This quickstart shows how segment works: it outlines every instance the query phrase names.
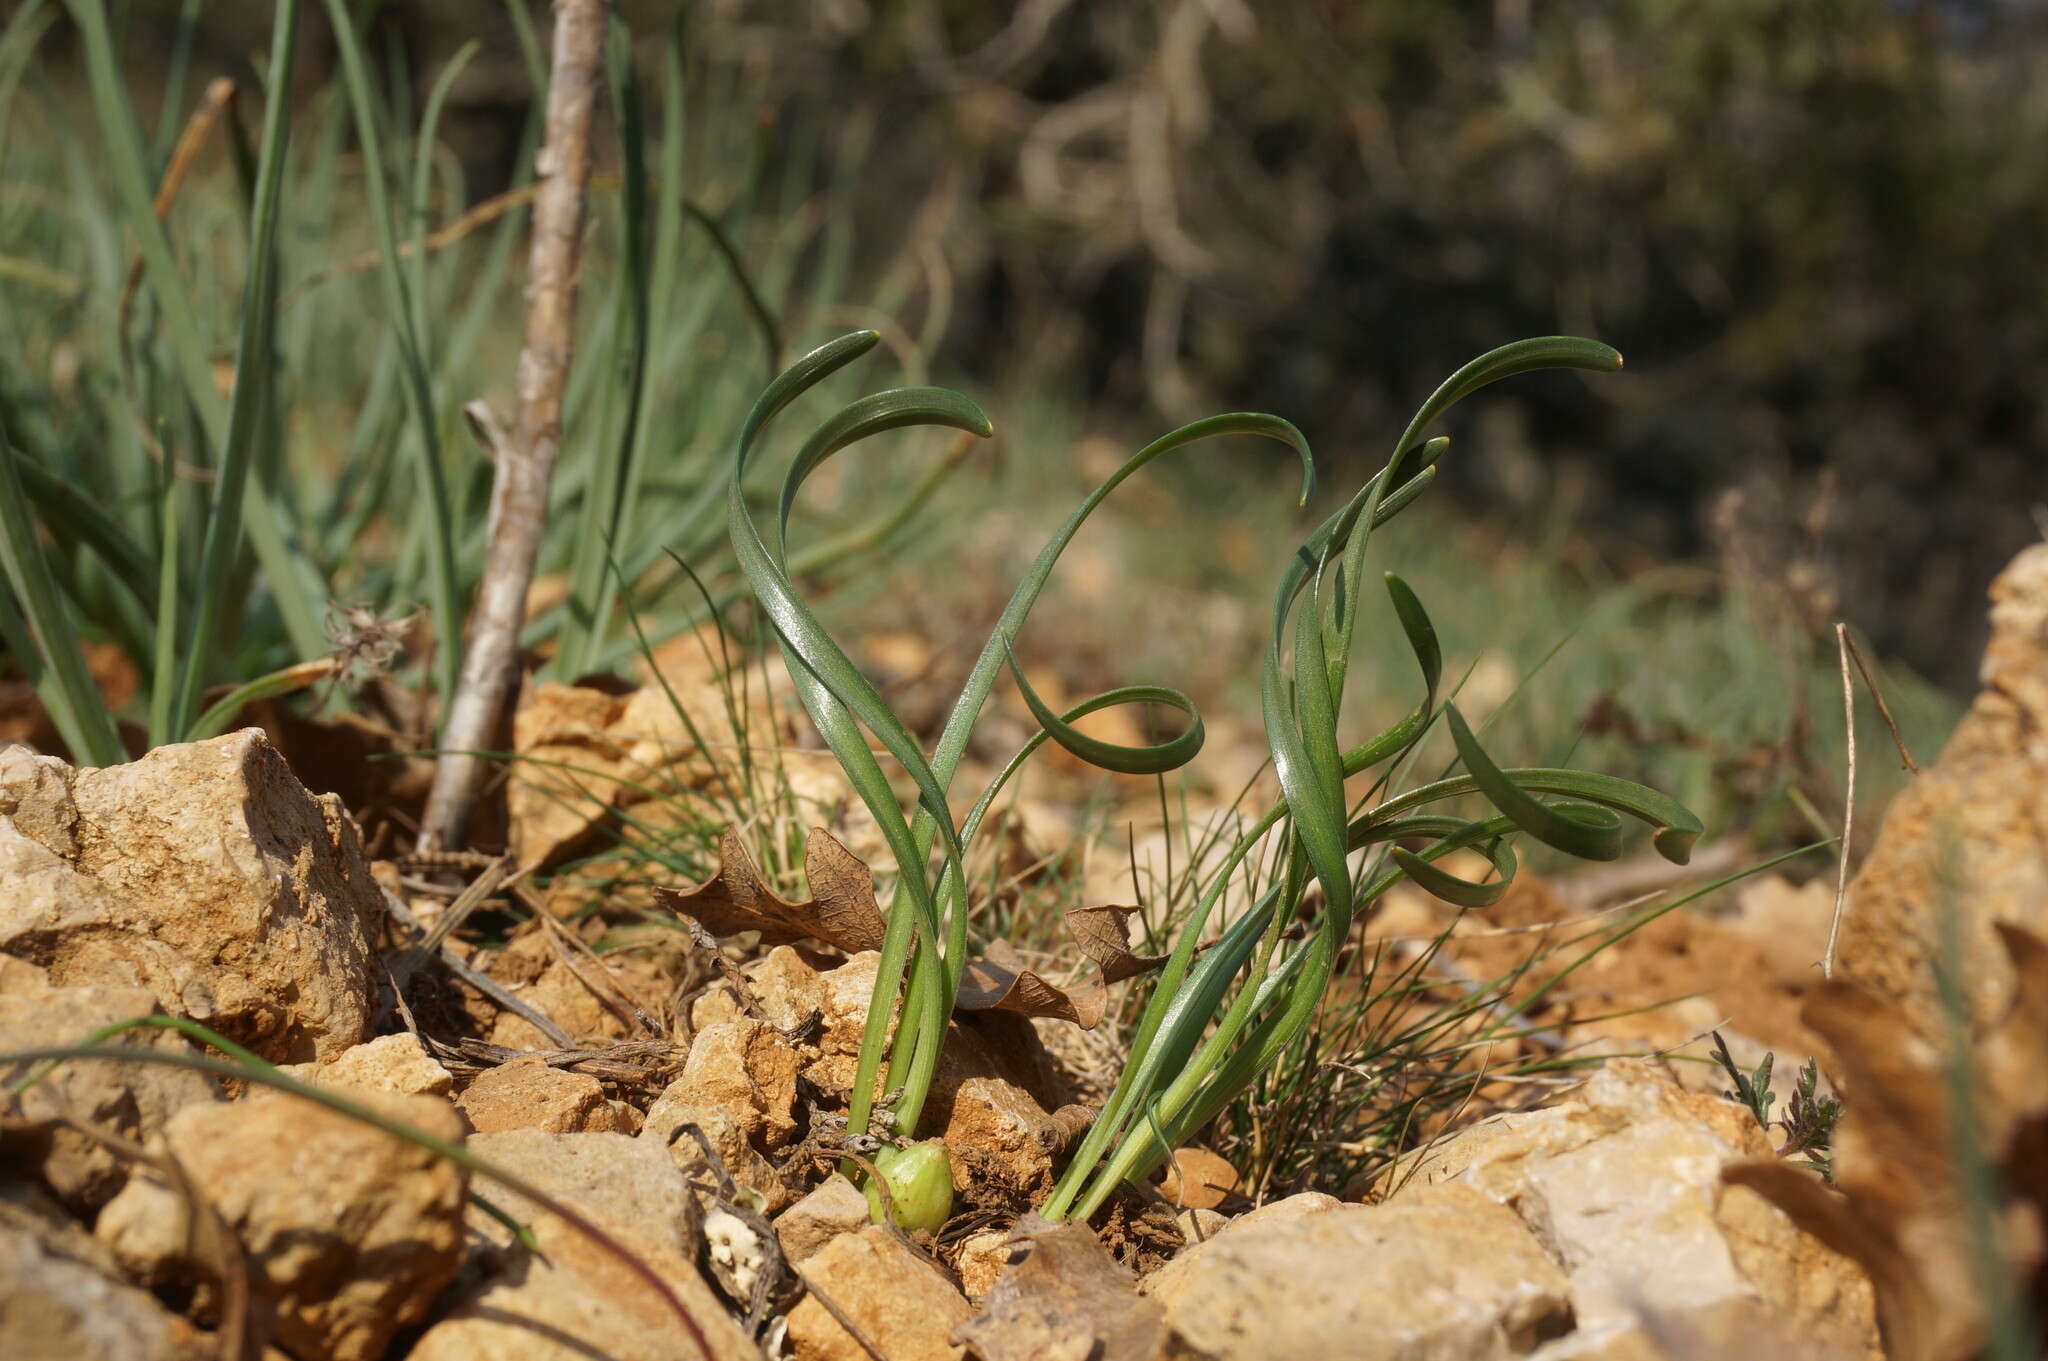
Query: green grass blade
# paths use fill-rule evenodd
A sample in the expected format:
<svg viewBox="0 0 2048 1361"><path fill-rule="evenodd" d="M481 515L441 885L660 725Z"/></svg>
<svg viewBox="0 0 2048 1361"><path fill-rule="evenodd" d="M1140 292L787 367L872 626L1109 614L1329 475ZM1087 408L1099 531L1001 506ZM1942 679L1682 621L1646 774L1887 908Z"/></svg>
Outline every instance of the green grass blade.
<svg viewBox="0 0 2048 1361"><path fill-rule="evenodd" d="M69 0L84 45L87 76L102 134L102 144L129 229L134 235L184 389L219 460L216 489L242 519L295 648L312 656L324 647L318 583L310 579L308 565L289 548L289 537L268 497L244 495L248 448L235 478L229 478L235 409L222 399L214 381L210 354L162 225L155 215L141 134L115 58L103 0ZM244 331L238 344L237 401L247 419L256 413L239 399L256 389L239 381L249 363L268 363L268 354L251 355L251 300L262 301L266 292L256 258L267 243L274 247L274 209L266 222L263 215L252 216L252 250L243 308ZM292 49L273 41L268 88L275 93L290 76ZM266 148L273 128L283 135L288 96L267 101L265 125ZM274 35L296 28L297 0L280 0ZM224 569L201 577L201 592L225 580Z"/></svg>
<svg viewBox="0 0 2048 1361"><path fill-rule="evenodd" d="M1509 768L1500 773L1519 790L1558 795L1628 814L1654 829L1653 844L1660 855L1675 864L1685 864L1705 828L1697 816L1673 799L1631 781L1587 771L1539 768ZM1483 791L1477 777L1469 775L1442 780L1406 792L1388 800L1359 820L1358 829L1403 816L1419 806Z"/></svg>
<svg viewBox="0 0 2048 1361"><path fill-rule="evenodd" d="M7 615L6 642L31 682L57 730L79 763L103 767L122 763L126 758L115 721L90 673L61 588L52 571L13 458L0 458L0 564L14 602Z"/></svg>
<svg viewBox="0 0 2048 1361"><path fill-rule="evenodd" d="M180 684L177 679L180 644L189 642L180 629L180 597L182 518L175 500L167 497L162 505L161 555L159 571L160 588L155 625L156 629L149 714L149 742L152 749L172 741L176 728L176 708Z"/></svg>
<svg viewBox="0 0 2048 1361"><path fill-rule="evenodd" d="M154 602L158 594L158 569L144 549L118 520L69 482L49 471L40 462L10 445L5 450L19 477L25 494L60 541L81 543L99 556L139 602Z"/></svg>
<svg viewBox="0 0 2048 1361"><path fill-rule="evenodd" d="M1032 715L1050 739L1070 753L1103 770L1132 775L1157 775L1181 768L1195 758L1205 741L1205 728L1195 703L1181 691L1162 686L1121 687L1119 703L1158 703L1178 710L1188 716L1189 723L1180 735L1163 743L1142 745L1117 744L1083 734L1045 704L1011 654L1012 673ZM1107 706L1098 704L1087 708L1090 713Z"/></svg>
<svg viewBox="0 0 2048 1361"><path fill-rule="evenodd" d="M1377 523L1376 510L1386 494L1413 475L1410 453L1421 433L1458 402L1487 385L1515 375L1544 369L1571 368L1596 372L1618 372L1622 366L1622 355L1601 343L1575 337L1551 336L1514 342L1478 356L1446 379L1418 410L1394 446L1395 451L1373 493L1365 532L1353 536L1344 553L1346 579L1361 581L1372 529ZM1347 656L1354 638L1355 615L1342 622L1339 652Z"/></svg>
<svg viewBox="0 0 2048 1361"><path fill-rule="evenodd" d="M272 355L275 315L278 224L289 137L293 61L297 46L298 0L280 0L274 31L264 123L251 222L251 249L243 302L234 387L195 592L196 610L172 715L174 731L179 731L197 706L208 639L228 608L234 562L239 553L245 499L264 508L256 518L270 524L268 499L254 483L253 467L265 420L263 405ZM323 636L309 647L309 656L326 650ZM282 569L289 577L299 569L296 563ZM292 630L296 643L302 630Z"/></svg>
<svg viewBox="0 0 2048 1361"><path fill-rule="evenodd" d="M1544 804L1517 785L1487 756L1454 703L1446 707L1447 722L1460 756L1481 792L1504 814L1540 842L1581 858L1601 861L1618 859L1622 851L1622 821L1616 813L1598 804Z"/></svg>
<svg viewBox="0 0 2048 1361"><path fill-rule="evenodd" d="M392 326L397 330L408 400L417 437L419 483L425 500L429 592L436 638L433 673L444 710L455 688L461 662L463 613L454 549L462 534L459 514L450 494L427 357L415 325L411 289L399 256L384 165L378 106L354 23L343 0L324 0L337 46L363 158L366 205L376 231L381 257L380 277Z"/></svg>

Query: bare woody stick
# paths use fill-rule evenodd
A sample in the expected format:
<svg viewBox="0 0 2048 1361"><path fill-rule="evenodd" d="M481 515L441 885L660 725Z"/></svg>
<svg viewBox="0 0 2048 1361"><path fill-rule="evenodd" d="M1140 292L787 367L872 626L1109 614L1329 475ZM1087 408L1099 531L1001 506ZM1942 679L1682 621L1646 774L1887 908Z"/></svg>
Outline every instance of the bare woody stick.
<svg viewBox="0 0 2048 1361"><path fill-rule="evenodd" d="M504 439L487 420L476 422L492 449L495 467L486 558L469 627L466 656L439 742L442 748L422 825L421 848L445 850L460 847L486 768L476 752L489 749L517 676L525 603L547 517L549 486L560 443L564 391L571 362L578 261L591 163L591 128L601 77L608 0L557 0L544 142L538 157L525 331L516 376L518 410L511 439Z"/></svg>

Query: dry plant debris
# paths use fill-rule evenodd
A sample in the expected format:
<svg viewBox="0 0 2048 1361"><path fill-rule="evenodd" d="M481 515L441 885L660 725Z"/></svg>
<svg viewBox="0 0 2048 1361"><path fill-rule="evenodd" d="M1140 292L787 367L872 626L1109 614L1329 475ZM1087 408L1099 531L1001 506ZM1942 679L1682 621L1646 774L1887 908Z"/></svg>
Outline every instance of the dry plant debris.
<svg viewBox="0 0 2048 1361"><path fill-rule="evenodd" d="M727 828L718 838L719 870L707 881L687 889L656 889L657 904L695 920L716 936L731 936L750 931L757 932L763 946L815 941L851 954L881 948L885 929L868 868L823 828L812 828L806 842L805 874L813 896L800 902L783 898L767 885L735 829Z"/></svg>
<svg viewBox="0 0 2048 1361"><path fill-rule="evenodd" d="M703 883L684 889L656 888L655 902L724 938L755 931L764 946L811 942L852 954L881 949L886 928L868 867L823 828L813 827L807 837L805 872L813 896L800 902L781 897L766 883L735 829L729 827L719 836L719 870ZM1091 973L1072 985L1060 986L1032 967L1015 947L999 939L965 964L954 1007L961 1011L1006 1011L1029 1017L1064 1020L1090 1030L1100 1024L1109 1007L1108 984L1137 976L1164 963L1165 956L1141 956L1130 949L1129 917L1140 909L1131 906L1111 905L1070 909L1063 919L1080 953L1093 963Z"/></svg>
<svg viewBox="0 0 2048 1361"><path fill-rule="evenodd" d="M1807 1022L1827 1037L1837 1056L1847 1107L1833 1142L1837 1191L1775 1159L1734 1166L1723 1175L1764 1194L1817 1237L1861 1263L1872 1279L1890 1361L1967 1361L2048 1300L2048 1058L2048 945L2019 927L1997 925L2015 983L2010 1009L1977 1032L1967 1062L1969 1097L1959 1101L1954 1058L1918 1034L1913 1005L1839 981L1825 985L1806 1006ZM1987 1292L2015 1312L2002 1321L1986 1305Z"/></svg>

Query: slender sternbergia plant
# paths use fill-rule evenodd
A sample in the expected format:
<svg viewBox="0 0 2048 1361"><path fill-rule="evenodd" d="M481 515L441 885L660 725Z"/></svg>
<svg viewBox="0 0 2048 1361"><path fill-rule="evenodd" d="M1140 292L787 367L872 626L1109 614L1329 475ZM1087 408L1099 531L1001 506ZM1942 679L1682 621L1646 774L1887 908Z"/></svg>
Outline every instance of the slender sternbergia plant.
<svg viewBox="0 0 2048 1361"><path fill-rule="evenodd" d="M1338 724L1371 533L1427 489L1448 440L1421 437L1458 400L1495 380L1541 368L1619 369L1620 355L1592 341L1558 337L1519 342L1485 354L1454 374L1416 413L1386 466L1311 534L1291 559L1277 595L1262 684L1265 724L1284 799L1250 827L1206 881L1139 1023L1121 1078L1042 1211L1049 1218L1092 1215L1119 1184L1145 1176L1300 1036L1316 1013L1358 910L1402 877L1459 906L1497 901L1516 871L1515 833L1585 859L1616 859L1623 849L1624 813L1650 825L1660 853L1682 864L1702 828L1678 803L1629 781L1564 769L1501 769L1453 705L1438 702L1442 659L1423 605L1397 575L1384 584L1423 679L1423 701L1403 720L1360 746L1343 747ZM798 395L873 347L879 337L863 331L808 354L769 385L740 431L727 519L736 555L774 630L797 695L883 832L901 868L850 1099L849 1132L869 1133L878 1091L897 1092L885 1132L915 1133L967 956L970 906L963 861L993 801L1024 761L1048 739L1096 766L1118 773L1160 774L1191 761L1204 741L1201 717L1185 694L1156 684L1112 690L1056 715L1032 692L1011 647L1067 543L1118 484L1162 454L1209 437L1251 434L1288 445L1302 462L1304 502L1314 485L1310 446L1295 426L1270 415L1231 413L1188 424L1137 451L1084 501L1035 559L1002 614L928 754L802 602L787 571L790 511L805 479L835 453L872 434L922 424L992 434L981 408L954 391L917 387L858 399L825 421L797 450L766 532L738 488L766 426ZM1040 727L955 824L947 799L977 718L1007 660ZM1152 746L1122 746L1086 736L1072 726L1079 717L1117 704L1165 704L1187 715L1180 735ZM1247 859L1276 826L1286 829L1282 873L1197 959L1209 922ZM1466 772L1389 797L1393 773L1441 717ZM906 816L868 739L869 734L903 769L917 793L914 815ZM1493 872L1478 881L1458 878L1434 862L1464 848L1485 855ZM1493 806L1490 816L1463 817L1438 806L1475 793ZM1298 941L1286 929L1306 912L1313 921ZM888 1024L900 994L902 1016L892 1039ZM1350 783L1378 770L1368 789Z"/></svg>

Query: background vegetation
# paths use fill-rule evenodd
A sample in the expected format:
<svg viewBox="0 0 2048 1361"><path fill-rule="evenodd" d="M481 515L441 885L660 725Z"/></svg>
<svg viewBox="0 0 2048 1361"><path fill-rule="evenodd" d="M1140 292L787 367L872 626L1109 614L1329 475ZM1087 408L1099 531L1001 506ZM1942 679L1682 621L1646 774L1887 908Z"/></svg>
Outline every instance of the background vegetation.
<svg viewBox="0 0 2048 1361"><path fill-rule="evenodd" d="M1631 380L1602 386L1530 383L1466 418L1484 431L1445 474L1510 518L1573 501L1621 561L1703 553L1717 542L1717 497L1740 486L1782 553L1828 478L1830 581L1882 646L1951 684L1966 682L1979 639L1956 636L1996 566L2033 535L2048 399L2033 377L2048 359L2039 223L2048 215L2048 90L2036 79L2048 37L2041 7L1994 0L1738 0L1593 6L1434 0L975 4L952 0L703 0L685 20L692 59L735 74L732 112L758 111L770 161L800 166L814 137L825 145L812 182L858 216L870 264L904 250L925 267L952 379L1052 381L1095 412L1176 419L1236 405L1275 410L1317 434L1319 451L1360 457L1456 363L1511 336L1561 330L1599 336L1628 355ZM505 7L485 0L366 7L372 49L406 53L416 103L447 52L474 36L483 49L451 90L445 131L479 197L511 182L527 92ZM201 46L236 54L263 8L240 0L203 7ZM649 49L674 12L668 4L621 6ZM332 56L310 31L301 82L322 80ZM131 9L168 29L178 10L161 0Z"/></svg>

